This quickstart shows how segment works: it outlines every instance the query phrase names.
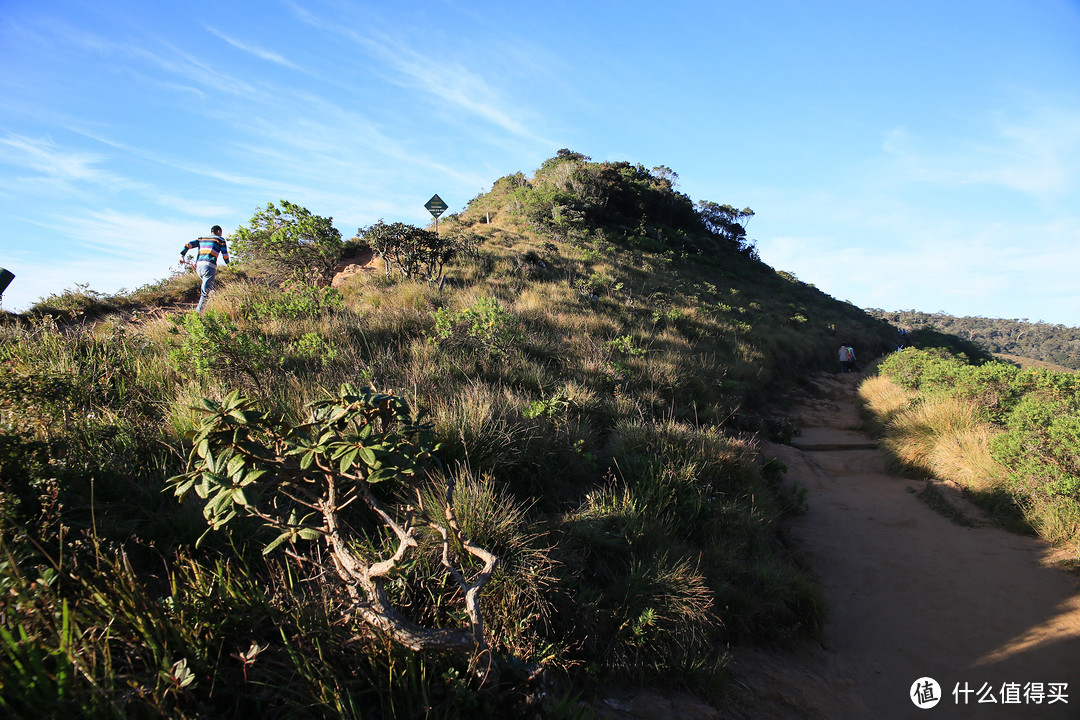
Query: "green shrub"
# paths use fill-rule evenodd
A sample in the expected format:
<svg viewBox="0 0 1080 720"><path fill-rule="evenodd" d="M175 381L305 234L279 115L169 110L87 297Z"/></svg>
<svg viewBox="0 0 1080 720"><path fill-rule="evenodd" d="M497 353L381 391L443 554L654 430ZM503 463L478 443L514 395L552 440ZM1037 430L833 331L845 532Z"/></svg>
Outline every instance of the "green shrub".
<svg viewBox="0 0 1080 720"><path fill-rule="evenodd" d="M642 357L646 355L646 349L637 346L632 335L628 334L610 340L605 343L605 347L616 353L632 357Z"/></svg>
<svg viewBox="0 0 1080 720"><path fill-rule="evenodd" d="M441 234L399 222L387 224L381 220L372 226L358 229L357 239L368 244L384 258L386 275L390 276L392 267L396 265L403 277L435 280L442 278L444 266L460 254L470 252L473 248L475 241L468 237L455 235L445 231Z"/></svg>
<svg viewBox="0 0 1080 720"><path fill-rule="evenodd" d="M290 347L292 353L303 360L319 365L325 365L334 361L338 356L338 351L336 347L325 339L318 332L308 332L297 339Z"/></svg>
<svg viewBox="0 0 1080 720"><path fill-rule="evenodd" d="M280 293L273 297L254 301L242 309L243 313L259 323L269 319L290 320L318 315L343 309L344 305L341 295L335 288L315 285L300 281L295 276L281 285Z"/></svg>
<svg viewBox="0 0 1080 720"><path fill-rule="evenodd" d="M242 328L221 311L209 310L203 313L190 312L180 316L169 316L175 328L182 336L180 344L170 352L170 357L185 377L203 379L214 378L224 382L242 378L256 387L261 383L267 370L274 366L274 358L266 337L259 332Z"/></svg>
<svg viewBox="0 0 1080 720"><path fill-rule="evenodd" d="M259 207L247 226L242 226L231 236L232 248L237 257L281 278L295 277L309 283L328 282L341 256L343 244L340 233L332 224L332 219L315 215L302 207L281 199L279 207L269 202L265 209Z"/></svg>
<svg viewBox="0 0 1080 720"><path fill-rule="evenodd" d="M430 337L432 343L439 346L465 348L480 354L498 358L504 357L523 339L515 316L504 309L496 298L484 296L476 300L474 304L456 312L443 307L434 312L435 326Z"/></svg>

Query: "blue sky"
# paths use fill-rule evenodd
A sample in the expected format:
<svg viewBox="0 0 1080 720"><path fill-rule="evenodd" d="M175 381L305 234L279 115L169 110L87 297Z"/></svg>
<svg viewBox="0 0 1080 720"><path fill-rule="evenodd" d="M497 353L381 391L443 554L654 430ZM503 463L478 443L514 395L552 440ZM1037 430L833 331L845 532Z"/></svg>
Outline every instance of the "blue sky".
<svg viewBox="0 0 1080 720"><path fill-rule="evenodd" d="M0 265L17 274L3 298L4 309L21 310L38 298L85 281L101 293L133 288L167 275L184 243L220 223L229 234L267 203L285 199L332 218L345 238L380 218L426 225L425 201L437 192L455 212L504 174L532 171L563 147L601 159L667 166L679 174L678 188L693 198L754 209L748 232L766 262L857 306L1080 324L1080 5L1061 0L650 2L351 2L324 0L157 3L113 0L0 0Z"/></svg>

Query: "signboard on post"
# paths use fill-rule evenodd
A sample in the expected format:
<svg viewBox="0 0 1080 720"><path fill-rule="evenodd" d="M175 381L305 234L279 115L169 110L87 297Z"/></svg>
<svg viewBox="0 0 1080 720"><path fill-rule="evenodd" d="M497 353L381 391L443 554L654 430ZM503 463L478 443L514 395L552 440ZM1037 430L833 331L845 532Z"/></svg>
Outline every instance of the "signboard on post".
<svg viewBox="0 0 1080 720"><path fill-rule="evenodd" d="M448 207L444 201L440 198L438 194L436 194L425 204L425 208L437 219Z"/></svg>
<svg viewBox="0 0 1080 720"><path fill-rule="evenodd" d="M448 207L446 203L440 198L438 194L435 194L425 205L425 206L435 219L436 228L436 232L438 235L438 221L439 217Z"/></svg>
<svg viewBox="0 0 1080 720"><path fill-rule="evenodd" d="M2 307L2 301L3 293L14 278L15 277L13 273L1 267L0 268L0 307Z"/></svg>

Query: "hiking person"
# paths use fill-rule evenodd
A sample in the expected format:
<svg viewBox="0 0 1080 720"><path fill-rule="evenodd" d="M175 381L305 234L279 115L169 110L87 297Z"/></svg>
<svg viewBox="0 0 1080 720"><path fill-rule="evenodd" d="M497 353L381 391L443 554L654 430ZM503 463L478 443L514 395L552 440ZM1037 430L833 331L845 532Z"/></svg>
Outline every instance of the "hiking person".
<svg viewBox="0 0 1080 720"><path fill-rule="evenodd" d="M841 373L848 373L851 365L851 355L847 346L842 344L839 349L838 357Z"/></svg>
<svg viewBox="0 0 1080 720"><path fill-rule="evenodd" d="M226 241L222 235L222 228L218 225L214 225L211 229L211 234L187 243L180 252L180 264L184 263L187 251L197 249L196 266L196 272L202 280L200 300L195 310L201 313L208 297L215 286L217 261L219 257L228 265L229 259Z"/></svg>
<svg viewBox="0 0 1080 720"><path fill-rule="evenodd" d="M848 365L848 372L858 372L858 368L856 362L856 358L854 349L850 346L847 347L848 357L849 362Z"/></svg>

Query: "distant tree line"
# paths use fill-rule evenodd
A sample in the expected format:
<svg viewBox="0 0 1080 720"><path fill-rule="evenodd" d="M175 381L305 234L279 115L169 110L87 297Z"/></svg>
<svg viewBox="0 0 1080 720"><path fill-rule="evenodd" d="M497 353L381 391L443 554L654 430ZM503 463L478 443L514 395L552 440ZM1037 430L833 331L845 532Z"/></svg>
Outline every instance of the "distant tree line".
<svg viewBox="0 0 1080 720"><path fill-rule="evenodd" d="M910 332L925 329L933 329L977 343L993 353L1009 354L1053 363L1080 371L1080 328L1041 322L1030 323L1025 319L1000 319L980 317L957 317L941 312L931 314L913 310L887 311L876 309L867 309L868 314L891 323Z"/></svg>

